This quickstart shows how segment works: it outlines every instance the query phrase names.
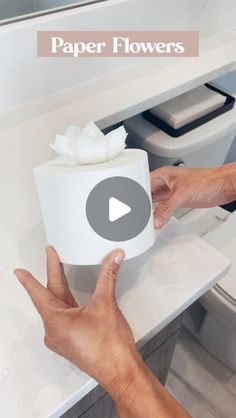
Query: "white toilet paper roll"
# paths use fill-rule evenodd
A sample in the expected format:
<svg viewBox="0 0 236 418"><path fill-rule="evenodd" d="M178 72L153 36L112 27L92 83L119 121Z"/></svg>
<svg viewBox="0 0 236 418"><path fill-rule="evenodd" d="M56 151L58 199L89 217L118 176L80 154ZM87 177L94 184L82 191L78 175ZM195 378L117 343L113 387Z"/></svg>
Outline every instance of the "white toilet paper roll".
<svg viewBox="0 0 236 418"><path fill-rule="evenodd" d="M120 242L108 240L97 234L92 228L86 216L86 203L90 193L97 184L106 179L116 177L124 177L134 180L146 191L151 202L151 198L149 172L146 152L141 150L126 149L116 158L101 164L71 167L65 166L60 159L50 161L35 168L34 172L47 239L48 243L56 249L62 262L77 265L89 265L100 264L107 253L116 248L122 248L126 254L126 260L142 253L152 246L155 238L152 215L144 228L138 235L131 239Z"/></svg>

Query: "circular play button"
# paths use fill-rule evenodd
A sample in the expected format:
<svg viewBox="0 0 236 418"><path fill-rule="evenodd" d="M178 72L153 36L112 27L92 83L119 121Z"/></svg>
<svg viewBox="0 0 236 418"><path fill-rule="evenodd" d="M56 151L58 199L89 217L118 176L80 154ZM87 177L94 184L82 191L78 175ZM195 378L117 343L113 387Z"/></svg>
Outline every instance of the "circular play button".
<svg viewBox="0 0 236 418"><path fill-rule="evenodd" d="M106 239L111 241L120 242L129 240L140 234L144 229L149 221L151 213L151 203L148 194L140 184L133 180L125 177L112 177L102 181L96 185L90 193L86 205L86 213L89 224L97 234Z"/></svg>

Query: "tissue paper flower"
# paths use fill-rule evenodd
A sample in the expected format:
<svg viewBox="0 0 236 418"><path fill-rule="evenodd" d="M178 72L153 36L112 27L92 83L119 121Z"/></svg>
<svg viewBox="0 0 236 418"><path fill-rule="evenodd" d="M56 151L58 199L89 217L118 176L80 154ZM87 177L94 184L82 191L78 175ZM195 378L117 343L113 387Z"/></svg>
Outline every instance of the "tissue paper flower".
<svg viewBox="0 0 236 418"><path fill-rule="evenodd" d="M73 125L69 127L64 135L57 135L54 144L49 145L56 151L58 155L62 157L66 164L70 165L70 166L86 164L95 164L104 162L113 159L125 149L125 142L127 135L126 129L122 126L110 132L105 136L98 127L93 122L89 122L83 129Z"/></svg>

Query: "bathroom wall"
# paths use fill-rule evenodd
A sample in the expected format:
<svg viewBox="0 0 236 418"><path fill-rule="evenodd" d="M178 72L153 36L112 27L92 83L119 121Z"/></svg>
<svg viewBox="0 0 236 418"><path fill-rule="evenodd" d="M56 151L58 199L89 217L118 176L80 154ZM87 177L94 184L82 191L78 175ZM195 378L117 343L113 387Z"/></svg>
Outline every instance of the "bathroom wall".
<svg viewBox="0 0 236 418"><path fill-rule="evenodd" d="M89 58L81 60L77 59L41 58L36 58L36 34L38 30L73 30L118 29L123 30L127 29L154 30L195 30L200 29L200 36L204 36L236 26L236 2L232 0L181 0L110 0L103 2L83 7L0 27L0 54L1 58L0 89L0 113L25 103L57 92L88 81L100 76L117 70L125 66L135 63L134 59L104 58ZM221 3L227 4L229 6L223 8Z"/></svg>
<svg viewBox="0 0 236 418"><path fill-rule="evenodd" d="M236 0L205 0L202 6L199 19L199 27L200 31L204 33L204 36L207 36L213 33L224 31L236 26Z"/></svg>

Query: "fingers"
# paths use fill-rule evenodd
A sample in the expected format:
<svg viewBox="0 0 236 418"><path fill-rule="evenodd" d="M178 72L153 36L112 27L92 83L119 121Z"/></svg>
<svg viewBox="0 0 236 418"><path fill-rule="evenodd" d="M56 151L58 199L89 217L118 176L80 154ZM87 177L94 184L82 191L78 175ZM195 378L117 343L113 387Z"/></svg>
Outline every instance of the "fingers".
<svg viewBox="0 0 236 418"><path fill-rule="evenodd" d="M28 293L32 301L39 313L43 318L47 315L50 310L50 306L56 302L55 298L49 290L42 285L32 276L30 272L22 269L15 269L14 273L20 282Z"/></svg>
<svg viewBox="0 0 236 418"><path fill-rule="evenodd" d="M154 224L156 229L161 229L170 219L178 207L180 207L180 199L177 191L173 191L173 192L169 194L168 198L157 205L157 206L154 211Z"/></svg>
<svg viewBox="0 0 236 418"><path fill-rule="evenodd" d="M64 302L71 307L76 308L78 305L73 296L69 288L64 271L63 265L61 263L57 253L52 246L46 247L47 257L47 270L48 280L47 287L53 294L56 298Z"/></svg>
<svg viewBox="0 0 236 418"><path fill-rule="evenodd" d="M153 198L154 218L154 222L155 228L159 229L163 227L170 219L172 215L173 215L177 208L181 207L183 202L185 193L179 181L180 177L185 173L186 174L185 168L181 167L167 166L156 170L151 173L151 186Z"/></svg>
<svg viewBox="0 0 236 418"><path fill-rule="evenodd" d="M173 177L173 170L177 169L175 168L177 167L170 166L166 166L153 171L150 176L151 184L151 188L152 192L155 192L157 188L158 189L162 187L165 185L169 187L171 180Z"/></svg>
<svg viewBox="0 0 236 418"><path fill-rule="evenodd" d="M62 301L67 304L71 307L77 307L78 305L70 291L66 278L64 271L63 265L60 261L57 253L53 247L49 246L46 250L47 256L47 274L48 278L47 287L56 298Z"/></svg>
<svg viewBox="0 0 236 418"><path fill-rule="evenodd" d="M163 179L157 179L155 182L155 187L153 187L152 192L152 197L153 205L154 205L163 200L164 200L169 193L170 192L170 188L166 185Z"/></svg>
<svg viewBox="0 0 236 418"><path fill-rule="evenodd" d="M101 300L105 302L110 301L115 302L115 292L116 280L120 266L125 258L125 253L121 250L115 250L109 254L104 260L102 264L101 270L98 278L97 285L95 290L93 299L94 301Z"/></svg>

